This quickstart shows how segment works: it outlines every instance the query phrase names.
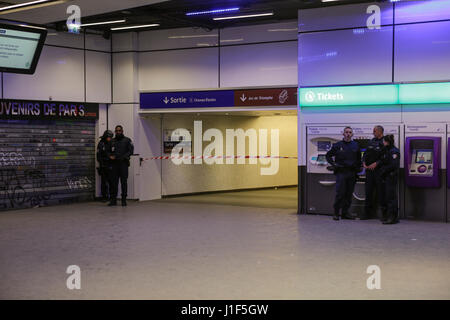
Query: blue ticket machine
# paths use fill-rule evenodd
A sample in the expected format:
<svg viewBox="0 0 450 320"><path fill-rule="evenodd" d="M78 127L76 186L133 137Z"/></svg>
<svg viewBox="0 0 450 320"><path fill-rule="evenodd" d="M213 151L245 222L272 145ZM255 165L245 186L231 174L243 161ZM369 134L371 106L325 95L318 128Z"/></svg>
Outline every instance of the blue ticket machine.
<svg viewBox="0 0 450 320"><path fill-rule="evenodd" d="M447 186L450 190L450 137L448 138L447 149L448 147L447 154L447 168L446 166L447 172Z"/></svg>
<svg viewBox="0 0 450 320"><path fill-rule="evenodd" d="M406 185L411 187L428 188L439 188L441 185L441 181L439 173L441 168L441 137L407 137L405 145L405 175Z"/></svg>
<svg viewBox="0 0 450 320"><path fill-rule="evenodd" d="M446 166L447 174L447 218L446 216L447 222L450 222L450 136L448 137L447 146L447 168ZM450 124L448 127L449 127L450 130Z"/></svg>

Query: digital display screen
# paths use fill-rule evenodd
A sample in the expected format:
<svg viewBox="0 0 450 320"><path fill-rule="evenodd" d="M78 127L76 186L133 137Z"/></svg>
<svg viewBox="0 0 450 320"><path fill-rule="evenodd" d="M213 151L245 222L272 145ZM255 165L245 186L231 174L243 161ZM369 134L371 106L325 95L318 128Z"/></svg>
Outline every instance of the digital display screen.
<svg viewBox="0 0 450 320"><path fill-rule="evenodd" d="M318 141L317 143L318 147L318 151L327 151L331 149L331 141Z"/></svg>
<svg viewBox="0 0 450 320"><path fill-rule="evenodd" d="M45 29L27 27L23 27L15 25L10 25L0 24L0 71L14 73L23 73L30 74L34 73L42 48L47 32Z"/></svg>
<svg viewBox="0 0 450 320"><path fill-rule="evenodd" d="M326 157L326 155L322 154L323 155L318 155L317 158L317 162L324 163L326 163L327 162Z"/></svg>
<svg viewBox="0 0 450 320"><path fill-rule="evenodd" d="M432 162L432 150L417 150L416 153L416 157L415 161L416 163L431 164Z"/></svg>

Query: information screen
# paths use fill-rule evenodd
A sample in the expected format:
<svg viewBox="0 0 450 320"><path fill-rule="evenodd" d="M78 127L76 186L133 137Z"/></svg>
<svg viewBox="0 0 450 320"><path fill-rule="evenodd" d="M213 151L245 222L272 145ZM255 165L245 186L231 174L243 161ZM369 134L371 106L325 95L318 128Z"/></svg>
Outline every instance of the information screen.
<svg viewBox="0 0 450 320"><path fill-rule="evenodd" d="M432 150L417 150L416 153L416 163L421 163L428 164L432 163Z"/></svg>
<svg viewBox="0 0 450 320"><path fill-rule="evenodd" d="M21 73L32 74L35 70L45 39L47 32L45 29L19 26L15 25L10 25L0 24L0 72Z"/></svg>
<svg viewBox="0 0 450 320"><path fill-rule="evenodd" d="M317 162L322 163L327 163L326 155L322 154L320 155L318 155L317 160Z"/></svg>

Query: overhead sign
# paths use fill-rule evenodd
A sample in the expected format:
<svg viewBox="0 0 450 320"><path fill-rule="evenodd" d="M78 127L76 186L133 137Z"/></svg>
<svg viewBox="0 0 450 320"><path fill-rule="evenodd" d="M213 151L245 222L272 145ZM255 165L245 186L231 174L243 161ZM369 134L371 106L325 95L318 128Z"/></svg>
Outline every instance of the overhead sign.
<svg viewBox="0 0 450 320"><path fill-rule="evenodd" d="M99 105L94 103L65 102L49 101L21 100L2 100L0 102L0 119L6 119L10 120L19 119L59 119L82 120L93 120L98 119Z"/></svg>
<svg viewBox="0 0 450 320"><path fill-rule="evenodd" d="M450 103L450 82L444 82L440 83L426 83L404 84L378 85L344 86L304 88L299 88L299 101L300 107L319 106L340 106L363 105L381 105L404 104L427 104Z"/></svg>
<svg viewBox="0 0 450 320"><path fill-rule="evenodd" d="M274 89L262 89L240 90L235 90L234 105L237 106L286 106L290 105L297 106L297 88L276 88Z"/></svg>
<svg viewBox="0 0 450 320"><path fill-rule="evenodd" d="M166 108L184 108L207 107L229 107L234 105L234 91L230 90L217 90L213 91L187 92L174 92L152 93L140 93L140 109Z"/></svg>
<svg viewBox="0 0 450 320"><path fill-rule="evenodd" d="M204 91L170 92L140 93L140 109L169 108L225 107L244 106L297 106L297 88L268 88L265 89L229 90L220 90Z"/></svg>
<svg viewBox="0 0 450 320"><path fill-rule="evenodd" d="M450 103L450 82L443 83L428 83L406 84L399 84L399 99L401 104L413 104L436 103Z"/></svg>
<svg viewBox="0 0 450 320"><path fill-rule="evenodd" d="M398 104L399 102L397 85L363 85L361 86L348 86L326 87L304 88L300 88L299 93L299 101L300 107L313 106L334 106L367 105L385 105Z"/></svg>

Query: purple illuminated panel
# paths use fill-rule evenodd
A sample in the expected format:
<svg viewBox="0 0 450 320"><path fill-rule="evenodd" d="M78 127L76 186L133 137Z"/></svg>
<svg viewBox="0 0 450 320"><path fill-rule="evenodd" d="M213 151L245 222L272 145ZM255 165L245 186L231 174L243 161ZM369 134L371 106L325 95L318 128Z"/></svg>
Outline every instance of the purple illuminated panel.
<svg viewBox="0 0 450 320"><path fill-rule="evenodd" d="M377 30L360 29L342 30L324 32L304 33L299 35L299 53L298 68L299 86L321 86L376 83L388 83L392 81L392 51L393 27L383 27Z"/></svg>
<svg viewBox="0 0 450 320"><path fill-rule="evenodd" d="M439 80L446 81L450 79L450 21L444 21L442 22L436 22L396 26L395 33L395 82L420 81L435 81Z"/></svg>
<svg viewBox="0 0 450 320"><path fill-rule="evenodd" d="M376 3L368 3L344 5L329 6L321 8L315 8L304 10L299 10L298 14L299 20L299 32L306 32L324 30L329 30L347 28L365 28L367 25L367 21L373 13L371 6L376 5L380 8L381 18L381 26L393 24L393 4L389 2L378 2Z"/></svg>
<svg viewBox="0 0 450 320"><path fill-rule="evenodd" d="M447 169L446 167L447 173L447 186L450 190L450 138L448 138L447 148L448 146L447 155Z"/></svg>
<svg viewBox="0 0 450 320"><path fill-rule="evenodd" d="M412 187L432 188L441 186L440 183L439 171L441 167L441 137L407 137L405 145L405 177L406 185ZM418 142L429 141L433 148L433 176L428 176L410 175L409 171L411 167L413 154L413 145Z"/></svg>
<svg viewBox="0 0 450 320"><path fill-rule="evenodd" d="M450 0L431 0L427 1L414 1L400 2L396 3L395 12L395 24L418 22L424 22L442 20L450 19Z"/></svg>

